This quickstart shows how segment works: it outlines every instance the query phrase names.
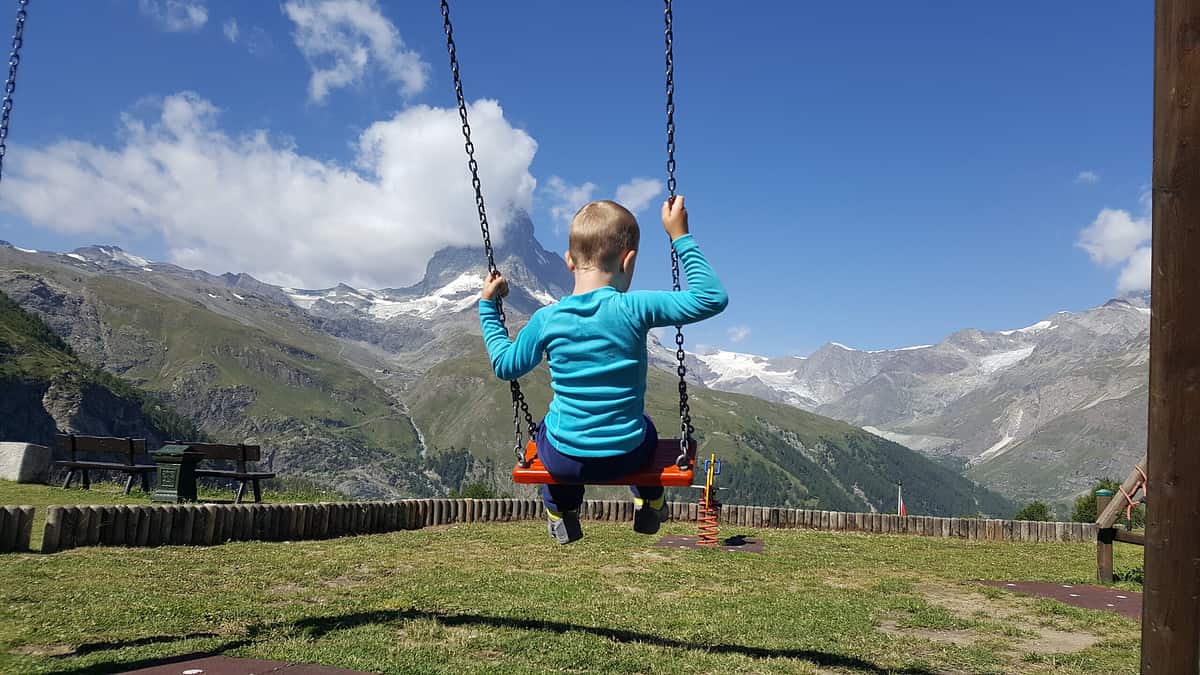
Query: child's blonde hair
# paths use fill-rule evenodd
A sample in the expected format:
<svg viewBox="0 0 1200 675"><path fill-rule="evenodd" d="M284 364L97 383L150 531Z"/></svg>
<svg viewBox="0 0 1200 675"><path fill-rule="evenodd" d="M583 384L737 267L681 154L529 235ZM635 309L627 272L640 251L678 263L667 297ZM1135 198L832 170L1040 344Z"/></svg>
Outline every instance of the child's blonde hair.
<svg viewBox="0 0 1200 675"><path fill-rule="evenodd" d="M569 236L569 250L577 266L584 268L593 267L609 270L616 266L624 252L637 249L640 238L640 230L634 214L615 201L603 200L588 203L577 212L572 221Z"/></svg>

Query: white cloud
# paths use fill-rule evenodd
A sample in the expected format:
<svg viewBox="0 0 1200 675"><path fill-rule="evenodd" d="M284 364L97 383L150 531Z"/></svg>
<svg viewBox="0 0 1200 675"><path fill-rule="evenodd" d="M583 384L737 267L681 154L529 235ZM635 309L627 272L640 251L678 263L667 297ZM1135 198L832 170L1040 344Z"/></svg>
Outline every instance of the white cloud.
<svg viewBox="0 0 1200 675"><path fill-rule="evenodd" d="M646 208L663 190L663 183L659 180L644 178L635 178L630 181L619 186L616 191L616 200L635 214Z"/></svg>
<svg viewBox="0 0 1200 675"><path fill-rule="evenodd" d="M1125 293L1150 289L1150 262L1152 230L1151 218L1148 212L1149 204L1148 191L1144 191L1139 200L1147 212L1140 216L1135 216L1126 210L1103 208L1090 225L1082 230L1077 245L1086 250L1093 261L1104 266L1122 266L1118 281L1118 292Z"/></svg>
<svg viewBox="0 0 1200 675"><path fill-rule="evenodd" d="M323 288L341 281L363 287L400 286L418 281L431 254L445 246L478 244L478 227L472 190L461 149L460 124L456 110L415 106L369 126L356 141L355 169L300 154L291 143L271 138L265 130L234 137L217 127L218 108L192 93L167 96L150 121L124 117L119 147L107 148L83 141L66 140L12 154L13 165L0 188L0 209L19 214L37 226L92 238L161 236L174 263L216 272L245 271L274 284ZM497 102L480 100L469 107L496 242L516 210L529 210L535 180L528 171L537 147L534 139L509 124Z"/></svg>
<svg viewBox="0 0 1200 675"><path fill-rule="evenodd" d="M1099 174L1090 170L1080 171L1074 182L1077 184L1095 184L1100 182L1101 178Z"/></svg>
<svg viewBox="0 0 1200 675"><path fill-rule="evenodd" d="M223 32L225 36L231 43L235 43L238 41L239 33L239 27L236 19L231 18L223 24Z"/></svg>
<svg viewBox="0 0 1200 675"><path fill-rule="evenodd" d="M587 182L580 184L570 184L558 176L551 176L546 182L543 191L551 201L550 211L554 224L554 229L556 233L560 232L563 226L568 226L575 213L583 206L591 201L597 186L591 182Z"/></svg>
<svg viewBox="0 0 1200 675"><path fill-rule="evenodd" d="M735 325L728 329L727 334L730 341L734 343L739 343L746 339L751 333L751 329L745 325Z"/></svg>
<svg viewBox="0 0 1200 675"><path fill-rule="evenodd" d="M162 29L171 32L197 31L206 24L208 17L208 12L204 3L198 0L139 0L139 8L142 13L157 22Z"/></svg>
<svg viewBox="0 0 1200 675"><path fill-rule="evenodd" d="M1125 293L1151 290L1151 249L1148 245L1136 250L1127 261L1118 278L1118 292Z"/></svg>
<svg viewBox="0 0 1200 675"><path fill-rule="evenodd" d="M423 90L427 81L429 67L415 51L407 50L396 28L381 12L376 0L292 0L283 5L283 11L296 27L294 41L313 69L308 88L310 100L322 103L331 91L360 82L369 70L381 72L388 80L399 83L402 95L413 95Z"/></svg>
<svg viewBox="0 0 1200 675"><path fill-rule="evenodd" d="M1140 246L1151 238L1151 223L1149 217L1134 217L1126 210L1103 208L1091 225L1082 231L1077 245L1086 250L1094 262L1106 265L1111 265L1127 260Z"/></svg>
<svg viewBox="0 0 1200 675"><path fill-rule="evenodd" d="M275 45L269 33L259 26L251 26L249 30L239 35L241 43L244 44L248 52L255 55L262 54L272 51Z"/></svg>

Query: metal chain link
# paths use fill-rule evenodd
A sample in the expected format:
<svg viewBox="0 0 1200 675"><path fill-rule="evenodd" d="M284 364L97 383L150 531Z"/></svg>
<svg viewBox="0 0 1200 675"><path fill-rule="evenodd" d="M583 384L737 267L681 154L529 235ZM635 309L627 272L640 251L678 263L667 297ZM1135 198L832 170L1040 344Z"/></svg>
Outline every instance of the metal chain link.
<svg viewBox="0 0 1200 675"><path fill-rule="evenodd" d="M489 275L498 272L494 254L477 162L474 156L475 148L472 141L466 102L463 90L447 0L441 0L441 10L458 109L471 178L487 262ZM521 418L522 414L530 437L535 437L537 426L534 421L518 381L514 379L509 382L513 405L514 437L514 453L520 466L526 466L522 441ZM496 302L501 324L507 334L506 317L502 300L497 298Z"/></svg>
<svg viewBox="0 0 1200 675"><path fill-rule="evenodd" d="M16 86L18 68L20 61L20 52L23 45L23 36L27 14L26 9L29 0L18 0L17 4L18 8L16 19L16 23L9 60L9 70L4 89L4 97L0 107L0 180L3 174L3 161L7 151L6 143L9 132L10 117L13 106L13 96Z"/></svg>
<svg viewBox="0 0 1200 675"><path fill-rule="evenodd" d="M665 23L666 111L667 188L670 202L676 197L675 125L674 118L675 107L674 98L673 23L672 0L665 0ZM680 453L676 461L678 468L685 469L691 465L690 446L695 429L691 421L686 378L687 370L685 362L684 338L681 325L675 325L676 331L675 336L679 399L680 429ZM673 290L677 291L681 290L680 275L680 261L677 253L672 246L671 258Z"/></svg>

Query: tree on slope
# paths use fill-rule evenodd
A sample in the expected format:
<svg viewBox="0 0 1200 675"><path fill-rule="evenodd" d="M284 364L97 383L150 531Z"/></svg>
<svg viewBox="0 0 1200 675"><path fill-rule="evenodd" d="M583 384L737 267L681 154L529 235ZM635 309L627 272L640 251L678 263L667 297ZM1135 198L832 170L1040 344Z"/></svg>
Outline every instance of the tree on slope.
<svg viewBox="0 0 1200 675"><path fill-rule="evenodd" d="M1017 512L1014 518L1015 520L1036 521L1051 521L1051 515L1048 506L1043 502L1039 500L1031 502Z"/></svg>

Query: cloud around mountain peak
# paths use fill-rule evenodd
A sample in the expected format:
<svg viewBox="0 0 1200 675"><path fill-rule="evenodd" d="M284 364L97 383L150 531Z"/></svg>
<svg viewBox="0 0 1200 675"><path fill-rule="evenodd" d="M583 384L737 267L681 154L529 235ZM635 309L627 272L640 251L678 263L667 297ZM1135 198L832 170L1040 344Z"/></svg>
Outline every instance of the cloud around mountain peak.
<svg viewBox="0 0 1200 675"><path fill-rule="evenodd" d="M366 287L403 286L419 280L430 257L440 248L478 243L479 230L473 195L462 152L460 124L456 110L415 105L365 128L355 143L354 167L302 154L293 143L261 129L235 136L219 127L219 107L194 93L182 92L154 102L150 119L126 113L114 148L72 138L13 154L11 171L0 188L0 208L57 232L129 239L162 238L171 263L218 272L247 272L263 280L285 286L320 288L343 282ZM499 245L514 214L529 211L536 182L529 169L538 145L527 133L510 125L497 101L479 100L469 108L494 241Z"/></svg>

